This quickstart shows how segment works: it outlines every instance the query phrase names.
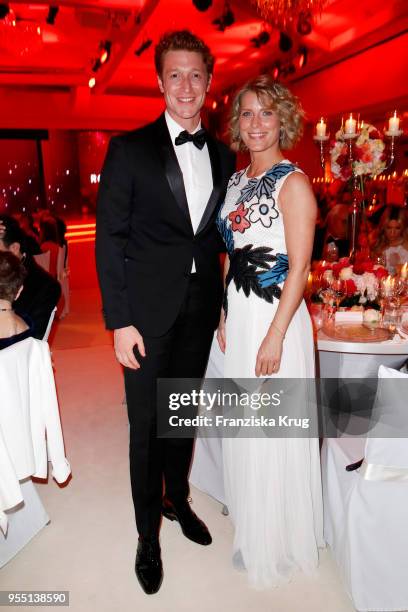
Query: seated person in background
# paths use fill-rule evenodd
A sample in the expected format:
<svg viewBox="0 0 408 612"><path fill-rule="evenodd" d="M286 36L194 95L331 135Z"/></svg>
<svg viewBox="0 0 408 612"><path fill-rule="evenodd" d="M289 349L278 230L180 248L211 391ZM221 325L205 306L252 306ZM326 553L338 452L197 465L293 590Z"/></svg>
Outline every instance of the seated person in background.
<svg viewBox="0 0 408 612"><path fill-rule="evenodd" d="M339 258L349 256L349 242L347 237L348 225L349 207L344 204L336 204L328 213L326 217L326 232L325 232L323 248L321 255L321 259L331 259L327 255L330 251L333 244L336 245Z"/></svg>
<svg viewBox="0 0 408 612"><path fill-rule="evenodd" d="M50 273L55 279L57 276L57 267L59 248L58 231L56 219L49 215L41 218L40 221L40 239L41 251L44 253L50 251Z"/></svg>
<svg viewBox="0 0 408 612"><path fill-rule="evenodd" d="M390 274L396 274L398 267L408 261L407 219L405 209L394 206L387 206L382 215L379 225L378 241L375 246L374 253L378 256L382 256L384 259L385 266Z"/></svg>
<svg viewBox="0 0 408 612"><path fill-rule="evenodd" d="M41 340L45 333L50 316L61 295L61 288L60 283L38 265L35 261L26 251L25 236L16 220L9 216L0 215L0 251L10 251L20 260L27 272L22 292L14 304L15 312L20 315L28 315L33 322L34 326L33 336Z"/></svg>
<svg viewBox="0 0 408 612"><path fill-rule="evenodd" d="M10 252L2 252L0 254L0 350L25 339L33 335L33 326L31 321L27 318L23 318L17 315L14 311L12 305L22 291L23 283L27 273L21 261L14 255Z"/></svg>
<svg viewBox="0 0 408 612"><path fill-rule="evenodd" d="M25 235L25 241L27 253L30 255L34 255L41 254L41 249L39 241L39 235L34 225L34 221L32 216L30 213L26 213L20 215L16 218L19 224Z"/></svg>

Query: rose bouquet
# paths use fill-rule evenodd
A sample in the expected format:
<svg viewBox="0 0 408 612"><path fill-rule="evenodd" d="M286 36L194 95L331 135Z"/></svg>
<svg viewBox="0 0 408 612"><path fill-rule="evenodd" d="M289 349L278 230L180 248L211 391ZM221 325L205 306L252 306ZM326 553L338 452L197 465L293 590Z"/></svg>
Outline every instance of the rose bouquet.
<svg viewBox="0 0 408 612"><path fill-rule="evenodd" d="M330 263L326 262L319 264L318 270L321 280L321 285L317 292L312 296L312 301L318 302L324 301L324 297L325 293L330 286L334 285L334 281L341 280L341 288L342 298L339 303L339 307L348 308L353 308L372 309L379 310L380 306L377 301L381 279L388 276L388 272L385 267L375 263L361 253L358 253L353 264L348 257L341 258L338 262Z"/></svg>
<svg viewBox="0 0 408 612"><path fill-rule="evenodd" d="M382 173L386 166L385 145L377 128L370 124L362 124L359 134L354 144L353 153L353 159L351 165L349 159L349 146L341 129L336 134L335 140L332 144L330 152L331 158L331 169L334 177L346 181L353 177L360 177L369 176L374 177Z"/></svg>

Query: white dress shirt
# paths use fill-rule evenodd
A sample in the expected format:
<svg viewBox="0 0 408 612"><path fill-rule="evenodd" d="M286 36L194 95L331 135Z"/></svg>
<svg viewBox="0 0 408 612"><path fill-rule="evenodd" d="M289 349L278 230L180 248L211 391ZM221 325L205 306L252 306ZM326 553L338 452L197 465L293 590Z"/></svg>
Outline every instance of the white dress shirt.
<svg viewBox="0 0 408 612"><path fill-rule="evenodd" d="M193 142L187 142L182 145L175 146L175 138L185 129L175 121L166 110L165 117L176 156L182 173L191 222L194 233L196 233L213 188L212 172L210 158L207 144L205 144L202 150L198 149ZM194 133L201 128L201 122L193 132ZM192 272L195 272L195 263L193 260Z"/></svg>

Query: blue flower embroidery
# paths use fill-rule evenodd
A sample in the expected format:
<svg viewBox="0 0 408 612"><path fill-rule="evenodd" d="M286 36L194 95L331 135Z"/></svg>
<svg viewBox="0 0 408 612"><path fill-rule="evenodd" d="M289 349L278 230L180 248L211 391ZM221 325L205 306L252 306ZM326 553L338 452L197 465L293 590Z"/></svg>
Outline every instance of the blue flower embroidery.
<svg viewBox="0 0 408 612"><path fill-rule="evenodd" d="M266 198L271 198L275 189L276 182L281 178L296 168L293 164L284 163L286 164L278 164L266 172L264 176L259 179L251 178L245 186L241 190L241 194L236 204L238 205L242 202L248 202L255 197L260 200L262 196L266 196Z"/></svg>
<svg viewBox="0 0 408 612"><path fill-rule="evenodd" d="M228 188L230 188L232 186L237 186L239 183L245 171L245 170L246 169L242 170L233 174L229 180L228 184Z"/></svg>
<svg viewBox="0 0 408 612"><path fill-rule="evenodd" d="M234 242L233 233L228 220L228 217L224 218L221 217L221 208L216 219L216 224L219 231L225 243L227 251L230 255L234 250Z"/></svg>
<svg viewBox="0 0 408 612"><path fill-rule="evenodd" d="M276 257L276 263L267 271L259 274L258 278L261 288L264 288L281 283L287 278L289 268L288 261L288 257L286 254L282 254L278 253Z"/></svg>

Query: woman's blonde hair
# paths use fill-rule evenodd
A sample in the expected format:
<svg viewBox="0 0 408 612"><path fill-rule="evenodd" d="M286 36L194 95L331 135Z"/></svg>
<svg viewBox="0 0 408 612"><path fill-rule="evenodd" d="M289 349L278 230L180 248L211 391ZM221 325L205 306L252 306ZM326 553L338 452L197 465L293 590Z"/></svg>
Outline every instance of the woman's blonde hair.
<svg viewBox="0 0 408 612"><path fill-rule="evenodd" d="M245 151L247 148L241 138L239 130L239 120L241 109L241 104L243 96L249 92L255 93L260 102L277 113L281 125L280 132L279 144L282 149L291 149L301 137L303 133L303 122L304 112L298 98L293 94L283 85L275 81L268 75L261 75L246 83L236 94L232 106L230 120L230 131L232 147L236 150Z"/></svg>
<svg viewBox="0 0 408 612"><path fill-rule="evenodd" d="M392 221L397 221L401 226L401 237L405 242L407 238L407 217L405 209L390 205L385 208L382 214L379 222L377 243L375 247L376 252L386 249L389 245L385 232L389 222Z"/></svg>

